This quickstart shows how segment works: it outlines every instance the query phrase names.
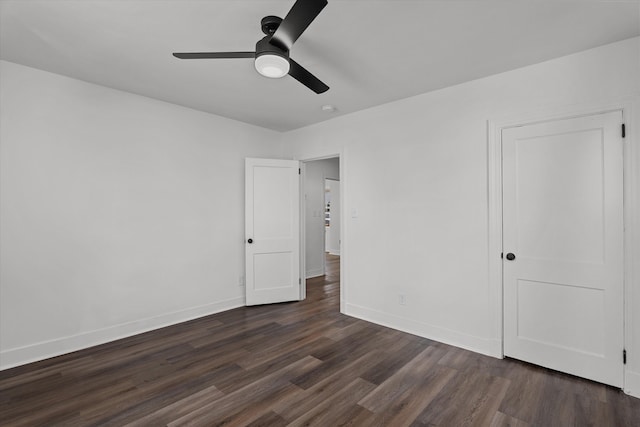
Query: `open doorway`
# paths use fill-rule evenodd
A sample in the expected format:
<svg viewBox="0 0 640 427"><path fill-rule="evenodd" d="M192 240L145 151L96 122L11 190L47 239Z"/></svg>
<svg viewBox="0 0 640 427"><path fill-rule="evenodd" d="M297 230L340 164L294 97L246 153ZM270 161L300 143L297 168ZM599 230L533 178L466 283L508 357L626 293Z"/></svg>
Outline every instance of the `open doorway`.
<svg viewBox="0 0 640 427"><path fill-rule="evenodd" d="M304 163L303 189L304 193L304 230L304 274L307 288L330 283L334 286L339 286L341 233L340 228L340 161L339 157L328 158L306 161Z"/></svg>

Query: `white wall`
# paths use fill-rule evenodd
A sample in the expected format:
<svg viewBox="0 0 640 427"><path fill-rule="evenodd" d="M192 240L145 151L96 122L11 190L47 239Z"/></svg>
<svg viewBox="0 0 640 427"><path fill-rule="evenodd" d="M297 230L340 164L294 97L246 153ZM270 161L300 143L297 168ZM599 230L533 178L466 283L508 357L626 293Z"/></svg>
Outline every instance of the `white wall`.
<svg viewBox="0 0 640 427"><path fill-rule="evenodd" d="M281 157L280 135L257 127L2 61L0 65L0 198L0 270L0 365L4 368L245 304L243 287L238 284L244 269L244 157Z"/></svg>
<svg viewBox="0 0 640 427"><path fill-rule="evenodd" d="M324 251L325 247L324 202L325 186L324 179L327 178L339 179L339 158L332 158L307 162L305 165L305 224L305 247L306 278L318 276L324 274Z"/></svg>
<svg viewBox="0 0 640 427"><path fill-rule="evenodd" d="M346 313L431 338L492 355L500 354L499 306L488 278L488 171L487 166L488 120L502 120L521 115L564 108L579 109L582 105L618 103L621 99L640 95L640 38L635 38L554 60L395 102L287 133L285 153L296 159L315 158L341 152L344 216L342 242ZM633 282L628 284L634 294L628 301L633 317L627 326L632 339L627 344L629 355L626 389L640 396L640 267L636 258ZM635 130L634 186L640 193L639 116L637 107L634 117L627 120L627 127ZM640 210L636 201L635 255L640 255ZM399 293L406 294L407 305L399 305Z"/></svg>

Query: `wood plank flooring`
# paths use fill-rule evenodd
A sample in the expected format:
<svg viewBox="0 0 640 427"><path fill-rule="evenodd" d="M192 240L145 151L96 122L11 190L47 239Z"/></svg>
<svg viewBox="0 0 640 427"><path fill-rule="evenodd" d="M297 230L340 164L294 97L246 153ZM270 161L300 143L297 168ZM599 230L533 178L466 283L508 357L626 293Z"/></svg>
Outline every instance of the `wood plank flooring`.
<svg viewBox="0 0 640 427"><path fill-rule="evenodd" d="M617 389L517 361L495 359L355 319L339 314L339 258L328 256L328 275L308 282L308 299L302 302L240 308L32 364L0 372L0 426L218 426L298 426L307 425L330 426L640 426L640 400L627 396Z"/></svg>

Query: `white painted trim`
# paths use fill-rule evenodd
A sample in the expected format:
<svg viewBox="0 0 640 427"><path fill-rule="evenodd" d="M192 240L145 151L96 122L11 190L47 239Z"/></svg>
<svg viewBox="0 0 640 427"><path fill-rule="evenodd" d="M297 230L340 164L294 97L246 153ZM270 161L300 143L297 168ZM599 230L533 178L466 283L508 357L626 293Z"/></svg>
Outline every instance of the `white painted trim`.
<svg viewBox="0 0 640 427"><path fill-rule="evenodd" d="M640 134L640 95L623 104L623 121L626 125L626 133L624 151L624 188L625 256L625 269L624 274L625 290L625 316L624 345L627 352L627 364L625 368L623 389L626 393L640 398L640 372L632 370L640 370L640 343L634 342L633 335L634 316L640 316L640 312L633 312L640 307L633 307L634 295L634 287L637 293L640 286L640 237L635 242L632 236L640 236L640 188L636 188L636 184L640 181Z"/></svg>
<svg viewBox="0 0 640 427"><path fill-rule="evenodd" d="M550 106L535 111L509 115L489 120L489 123L494 125L495 129L521 126L563 119L573 118L621 110L629 110L634 103L638 102L639 97L627 97L611 100L607 100L600 102L595 102L558 106Z"/></svg>
<svg viewBox="0 0 640 427"><path fill-rule="evenodd" d="M503 275L501 254L502 250L502 178L501 127L489 120L488 125L487 157L488 213L488 285L488 302L493 330L493 338L500 342L499 358L504 358L503 341Z"/></svg>
<svg viewBox="0 0 640 427"><path fill-rule="evenodd" d="M340 255L340 251L330 250L328 253L331 255L341 256Z"/></svg>
<svg viewBox="0 0 640 427"><path fill-rule="evenodd" d="M348 224L346 212L349 212L347 204L349 199L346 197L347 191L347 164L348 159L347 154L347 148L343 147L342 151L339 156L340 201L340 248L341 252L340 261L340 313L346 313L346 303L348 295L347 291L348 287L347 277L348 263L347 250Z"/></svg>
<svg viewBox="0 0 640 427"><path fill-rule="evenodd" d="M640 373L636 372L632 372L627 370L625 373L625 377L624 381L625 385L624 390L625 393L635 397L640 398Z"/></svg>
<svg viewBox="0 0 640 427"><path fill-rule="evenodd" d="M306 197L306 164L303 162L299 162L299 168L300 172L299 179L299 198L300 208L299 212L300 218L299 224L300 230L300 245L298 253L300 254L299 267L301 278L304 273L304 280L301 280L299 291L299 300L306 300L306 279L315 276L310 276L309 272L306 271Z"/></svg>
<svg viewBox="0 0 640 427"><path fill-rule="evenodd" d="M417 321L392 314L383 312L352 304L346 304L347 309L345 314L354 317L401 331L461 348L493 357L501 358L502 342L497 340L481 338L476 336L463 333L449 329Z"/></svg>
<svg viewBox="0 0 640 427"><path fill-rule="evenodd" d="M0 370L6 369L42 360L109 342L180 323L228 310L244 306L244 297L240 297L204 305L112 326L75 335L38 343L22 347L6 350L0 353Z"/></svg>
<svg viewBox="0 0 640 427"><path fill-rule="evenodd" d="M624 162L624 221L625 225L624 240L625 261L624 270L624 344L628 354L636 354L640 349L633 348L632 331L633 320L632 293L634 286L638 286L635 280L640 274L634 274L640 267L637 254L640 250L634 246L633 236L637 235L636 230L640 231L640 219L634 213L640 212L640 202L639 189L635 188L640 160L640 152L636 143L638 129L634 132L634 123L640 124L640 120L637 115L640 110L640 97L636 96L608 101L562 106L549 107L539 111L514 115L488 121L487 140L488 228L488 251L489 306L493 314L494 335L501 344L500 356L504 358L503 347L503 295L502 262L500 255L502 250L502 169L501 133L503 129L519 126L621 110L626 127ZM629 375L625 364L625 392L632 394L627 387L627 380L634 384L636 374Z"/></svg>
<svg viewBox="0 0 640 427"><path fill-rule="evenodd" d="M313 269L315 270L311 270L306 273L306 279L308 279L322 276L325 274L323 270L321 269Z"/></svg>

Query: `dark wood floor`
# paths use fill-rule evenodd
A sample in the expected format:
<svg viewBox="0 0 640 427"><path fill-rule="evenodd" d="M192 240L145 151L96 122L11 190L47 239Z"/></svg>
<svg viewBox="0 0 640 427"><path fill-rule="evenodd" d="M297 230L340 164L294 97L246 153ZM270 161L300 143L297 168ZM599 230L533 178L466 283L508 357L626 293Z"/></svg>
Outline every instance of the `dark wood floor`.
<svg viewBox="0 0 640 427"><path fill-rule="evenodd" d="M516 361L495 359L351 318L339 313L339 257L328 257L329 275L309 281L307 301L236 309L0 373L0 425L124 426L233 425L270 426L299 425L410 426L640 426L640 400L624 395L620 390Z"/></svg>

